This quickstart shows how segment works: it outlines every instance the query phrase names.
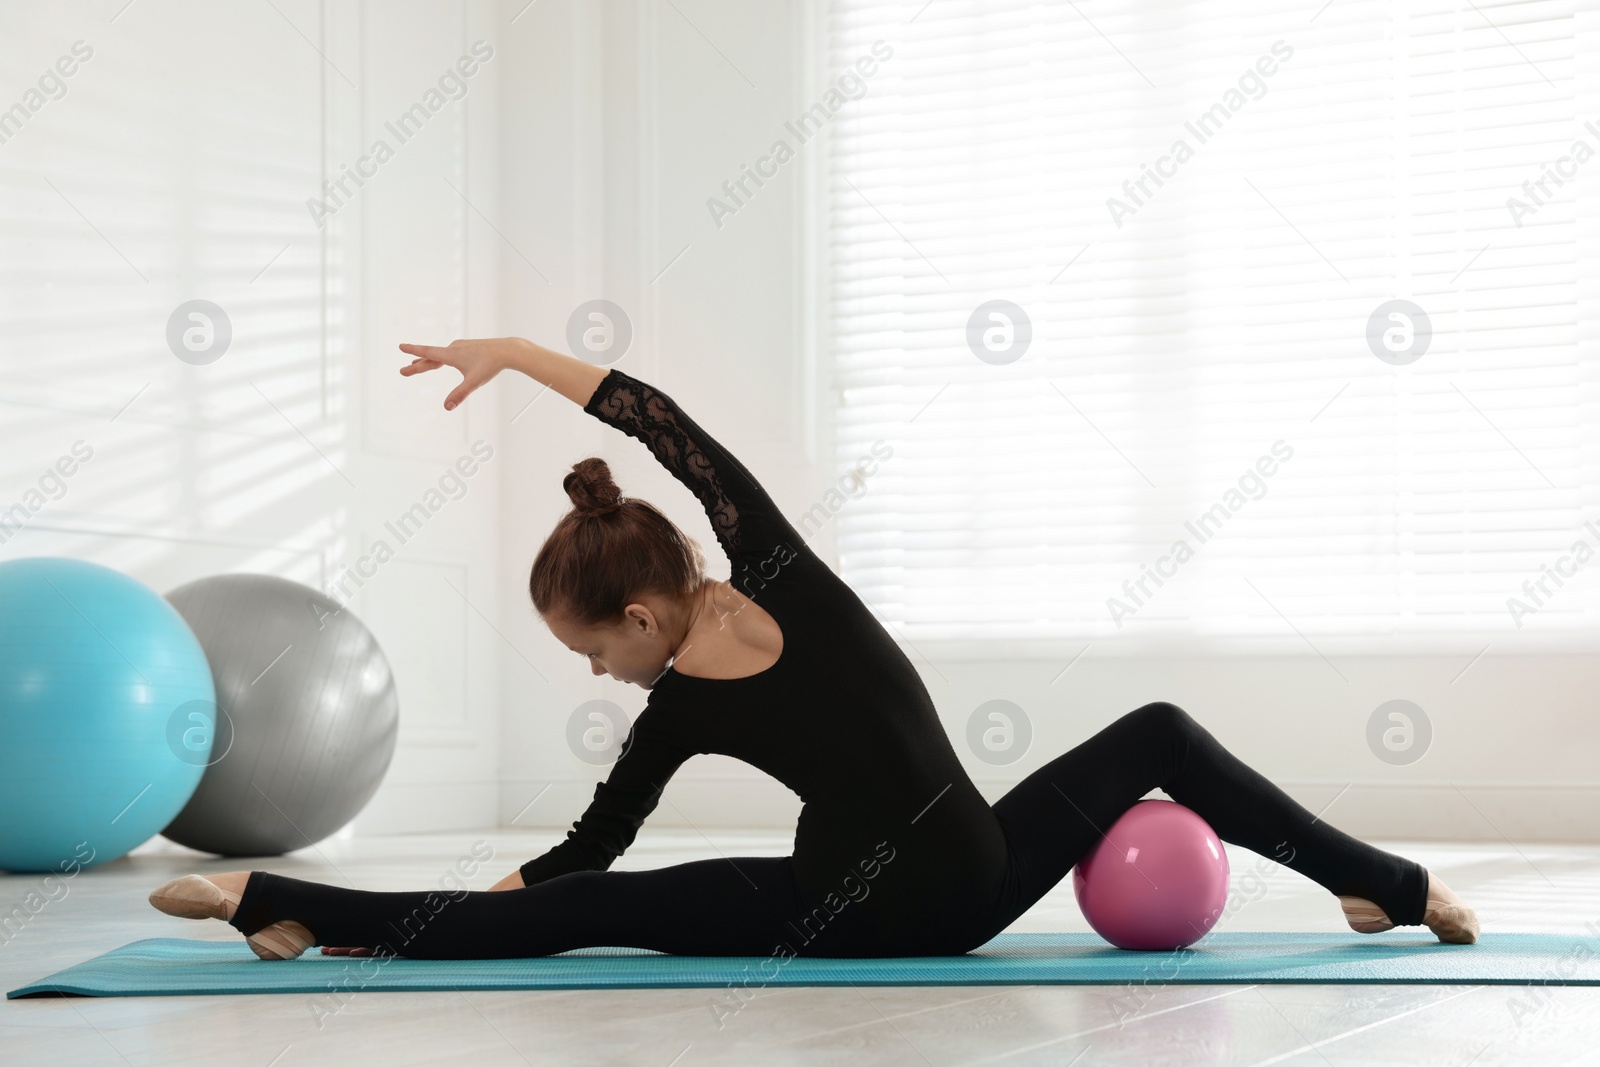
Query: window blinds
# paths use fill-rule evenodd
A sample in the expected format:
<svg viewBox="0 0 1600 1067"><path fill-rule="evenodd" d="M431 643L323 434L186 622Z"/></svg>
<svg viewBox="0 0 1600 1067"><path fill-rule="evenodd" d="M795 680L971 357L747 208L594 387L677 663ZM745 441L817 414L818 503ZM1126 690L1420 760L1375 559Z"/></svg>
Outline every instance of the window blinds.
<svg viewBox="0 0 1600 1067"><path fill-rule="evenodd" d="M843 575L899 637L1011 652L1082 647L1403 651L1549 647L1594 636L1600 619L1600 555L1596 334L1600 98L1593 89L1598 15L1566 0L1510 4L1335 2L1321 10L1260 3L831 2L822 12L825 81L834 86L866 56L893 49L830 118L822 163L820 244L838 467L852 468L880 441L894 449L835 519ZM1019 358L981 358L969 340L973 310L998 299L1020 307L1032 336ZM1393 300L1410 301L1427 316L1427 350L1407 362L1403 345L1422 320L1380 313Z"/></svg>

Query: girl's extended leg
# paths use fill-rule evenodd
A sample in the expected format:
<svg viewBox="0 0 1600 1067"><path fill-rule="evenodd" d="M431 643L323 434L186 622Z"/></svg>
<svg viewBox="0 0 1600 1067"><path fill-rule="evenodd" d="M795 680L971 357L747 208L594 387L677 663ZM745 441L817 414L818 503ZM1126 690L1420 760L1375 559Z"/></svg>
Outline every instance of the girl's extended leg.
<svg viewBox="0 0 1600 1067"><path fill-rule="evenodd" d="M1203 817L1221 839L1281 862L1338 895L1360 896L1377 904L1397 926L1423 923L1429 876L1421 865L1358 840L1323 821L1232 754L1180 707L1157 701L1124 715L1088 740L1032 773L992 806L1010 847L1010 862L1002 903L1002 929L1050 890L1096 845L1112 822L1155 787Z"/></svg>
<svg viewBox="0 0 1600 1067"><path fill-rule="evenodd" d="M394 892L352 890L253 870L230 924L247 936L280 919L304 923L319 945L372 948L379 955L437 959L505 958L539 956L589 946L637 947L681 955L770 955L781 941L795 939L787 921L795 915L796 890L788 856L702 860L641 872L575 871L520 889L496 891L437 890Z"/></svg>

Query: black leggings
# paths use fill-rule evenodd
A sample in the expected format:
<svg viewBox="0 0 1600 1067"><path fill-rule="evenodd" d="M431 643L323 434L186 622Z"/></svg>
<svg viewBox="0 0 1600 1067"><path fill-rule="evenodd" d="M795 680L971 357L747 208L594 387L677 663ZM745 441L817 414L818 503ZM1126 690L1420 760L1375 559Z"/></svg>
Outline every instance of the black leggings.
<svg viewBox="0 0 1600 1067"><path fill-rule="evenodd" d="M1008 846L998 899L977 906L959 945L935 931L922 942L866 947L823 941L791 954L828 956L944 954L976 947L1009 925L1065 877L1121 814L1156 787L1203 817L1221 839L1283 864L1338 895L1360 896L1375 902L1398 925L1420 925L1426 907L1427 871L1418 864L1360 841L1323 822L1233 755L1181 708L1159 701L1128 713L1024 779L991 807ZM795 917L801 910L790 856L705 859L647 871L574 871L525 888L499 891L362 892L253 870L231 925L248 935L279 919L304 923L319 945L372 948L378 955L441 959L541 956L587 946L627 946L683 955L768 956L780 942L796 943Z"/></svg>

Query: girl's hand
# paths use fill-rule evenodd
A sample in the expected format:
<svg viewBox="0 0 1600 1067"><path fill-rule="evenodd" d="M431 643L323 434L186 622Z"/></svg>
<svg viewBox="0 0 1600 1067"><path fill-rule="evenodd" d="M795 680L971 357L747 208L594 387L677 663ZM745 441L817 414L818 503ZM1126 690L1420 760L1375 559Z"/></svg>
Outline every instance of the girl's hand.
<svg viewBox="0 0 1600 1067"><path fill-rule="evenodd" d="M347 956L362 957L374 955L373 949L368 948L330 947L324 946L321 951L323 955L338 956Z"/></svg>
<svg viewBox="0 0 1600 1067"><path fill-rule="evenodd" d="M489 891L498 891L525 888L520 869L516 869L491 887Z"/></svg>
<svg viewBox="0 0 1600 1067"><path fill-rule="evenodd" d="M402 375L409 376L430 371L448 365L461 372L463 380L447 397L444 403L445 410L452 410L474 391L494 378L499 372L507 367L511 352L522 342L520 338L495 338L491 339L457 339L448 346L442 347L403 343L398 346L401 351L415 357L412 363L399 369Z"/></svg>

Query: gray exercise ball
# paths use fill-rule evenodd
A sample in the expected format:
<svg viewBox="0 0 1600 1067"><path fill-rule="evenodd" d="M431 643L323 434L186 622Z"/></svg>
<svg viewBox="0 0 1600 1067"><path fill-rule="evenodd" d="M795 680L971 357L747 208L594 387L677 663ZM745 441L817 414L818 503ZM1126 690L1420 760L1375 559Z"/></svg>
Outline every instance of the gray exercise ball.
<svg viewBox="0 0 1600 1067"><path fill-rule="evenodd" d="M205 765L199 787L162 835L180 844L225 856L273 856L314 844L347 824L371 799L392 761L398 735L398 699L390 666L373 635L350 610L310 587L268 574L228 574L203 578L173 589L166 597L194 631L210 663L216 690L216 707L180 707L167 734L176 755ZM206 731L213 732L210 747L203 744Z"/></svg>

